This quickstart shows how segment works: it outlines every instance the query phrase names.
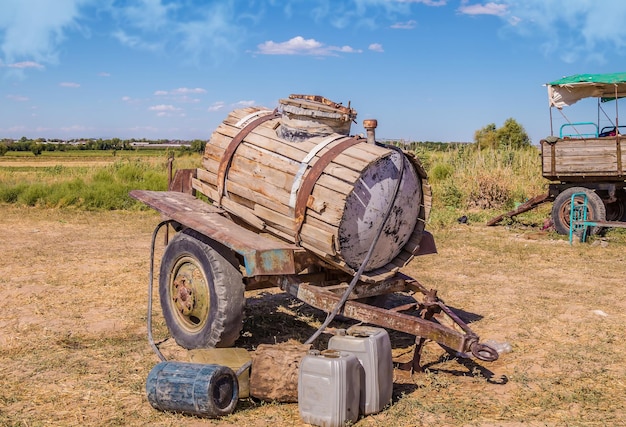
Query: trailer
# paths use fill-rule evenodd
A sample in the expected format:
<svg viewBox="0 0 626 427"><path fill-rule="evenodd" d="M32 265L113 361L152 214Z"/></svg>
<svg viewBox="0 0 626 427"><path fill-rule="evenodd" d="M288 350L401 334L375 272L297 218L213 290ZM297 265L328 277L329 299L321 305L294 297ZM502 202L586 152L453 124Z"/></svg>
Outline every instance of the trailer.
<svg viewBox="0 0 626 427"><path fill-rule="evenodd" d="M315 95L292 95L273 110L257 107L232 111L207 142L201 168L179 170L172 176L168 191L133 190L129 195L161 213L163 220L155 228L152 240L150 293L152 289L155 239L162 226L175 231L162 256L158 278L159 299L167 328L179 346L187 349L233 346L241 331L246 291L274 287L328 314L311 343L337 315L416 336L416 347L409 369L419 371L423 344L430 339L455 355L493 362L498 358L497 350L481 342L479 336L430 289L399 271L417 256L437 253L433 236L424 229L430 209L430 188L419 160L397 148L380 144L375 139L376 120L364 120L367 136L349 136L350 123L356 119L356 110ZM395 306L381 305L375 302L392 293L401 293L411 300ZM150 344L162 358L151 336L151 316L147 316Z"/></svg>
<svg viewBox="0 0 626 427"><path fill-rule="evenodd" d="M551 216L557 233L568 235L570 231L570 215L571 199L577 204L584 202L581 197L571 198L575 194L586 193L587 219L595 221L599 224L588 230L592 235L601 231L601 223L626 221L626 200L625 179L626 153L622 143L625 139L626 127L619 124L619 100L626 95L626 73L613 73L611 74L583 74L566 77L547 84L550 112L551 135L540 142L543 177L549 181L547 198L553 202ZM564 107L568 107L581 100L591 98L597 101L597 116L593 120L579 121L570 121L564 113ZM558 112L565 120L556 133L553 125L553 111ZM605 111L604 105L614 105L614 116L610 117Z"/></svg>

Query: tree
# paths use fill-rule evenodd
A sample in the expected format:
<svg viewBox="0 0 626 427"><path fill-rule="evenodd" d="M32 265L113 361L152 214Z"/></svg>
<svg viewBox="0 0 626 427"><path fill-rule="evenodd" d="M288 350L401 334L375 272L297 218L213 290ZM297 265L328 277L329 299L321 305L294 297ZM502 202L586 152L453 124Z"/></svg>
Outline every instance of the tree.
<svg viewBox="0 0 626 427"><path fill-rule="evenodd" d="M522 125L512 118L508 118L501 128L496 128L495 124L492 123L475 132L474 139L475 143L479 149L484 149L489 148L494 149L507 148L521 148L532 144L529 137Z"/></svg>
<svg viewBox="0 0 626 427"><path fill-rule="evenodd" d="M205 146L205 142L201 140L197 139L191 142L191 151L193 152L197 152L201 153L204 152Z"/></svg>
<svg viewBox="0 0 626 427"><path fill-rule="evenodd" d="M32 143L30 147L32 153L36 156L42 155L41 154L43 150L43 145L41 144L36 143Z"/></svg>
<svg viewBox="0 0 626 427"><path fill-rule="evenodd" d="M497 144L497 135L496 126L493 122L481 129L476 131L474 135L474 139L475 143L479 149L496 148Z"/></svg>
<svg viewBox="0 0 626 427"><path fill-rule="evenodd" d="M4 156L8 150L8 146L5 143L1 142L0 143L0 156Z"/></svg>
<svg viewBox="0 0 626 427"><path fill-rule="evenodd" d="M520 148L525 147L530 145L530 139L524 128L516 121L512 118L508 118L505 122L503 126L497 130L497 135L500 148L501 147Z"/></svg>

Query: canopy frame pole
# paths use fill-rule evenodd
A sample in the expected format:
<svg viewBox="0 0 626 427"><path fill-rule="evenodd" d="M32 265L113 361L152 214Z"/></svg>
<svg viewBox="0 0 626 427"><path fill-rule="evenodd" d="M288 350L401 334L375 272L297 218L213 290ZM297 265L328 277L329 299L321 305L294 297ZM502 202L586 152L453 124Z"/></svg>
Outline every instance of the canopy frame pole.
<svg viewBox="0 0 626 427"><path fill-rule="evenodd" d="M615 134L617 135L619 132L619 111L618 107L619 103L619 99L617 96L617 85L615 85Z"/></svg>
<svg viewBox="0 0 626 427"><path fill-rule="evenodd" d="M553 136L554 136L553 125L552 108L552 106L549 107L550 125L550 135Z"/></svg>
<svg viewBox="0 0 626 427"><path fill-rule="evenodd" d="M601 98L597 98L597 129L601 129L600 126L600 118L601 102Z"/></svg>

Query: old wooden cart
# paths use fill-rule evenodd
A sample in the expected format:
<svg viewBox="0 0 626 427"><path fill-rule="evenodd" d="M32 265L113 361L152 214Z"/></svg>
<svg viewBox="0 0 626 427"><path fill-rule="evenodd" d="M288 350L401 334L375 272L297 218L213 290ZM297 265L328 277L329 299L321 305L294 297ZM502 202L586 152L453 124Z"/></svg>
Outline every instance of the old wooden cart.
<svg viewBox="0 0 626 427"><path fill-rule="evenodd" d="M433 238L424 228L430 208L430 189L423 169L416 158L395 148L375 143L376 120L364 120L367 138L348 136L350 123L356 116L356 111L318 96L293 95L276 110L253 108L234 111L213 134L205 149L202 168L177 170L167 192L132 190L131 196L157 210L165 217L153 234L152 257L157 233L166 223L176 231L163 253L159 277L159 293L162 310L168 329L179 345L188 349L207 347L229 347L235 343L241 331L246 290L275 287L329 314L319 332L337 315L414 335L417 341L411 369L419 369L421 349L426 340L435 341L452 353L487 361L497 360L498 354L495 349L479 342L479 337L431 290L399 271L416 256L436 252ZM394 307L374 305L371 301L397 291L413 297L410 302Z"/></svg>
<svg viewBox="0 0 626 427"><path fill-rule="evenodd" d="M626 201L625 180L626 152L622 146L626 127L619 124L619 99L626 96L626 73L615 73L611 74L583 74L566 77L547 84L551 116L551 136L541 140L542 176L550 181L548 200L553 200L552 217L556 230L562 234L569 234L569 226L571 195L584 192L587 196L588 218L598 222L626 220ZM590 121L571 122L563 113L563 108L586 98L594 98L597 102L597 117ZM553 120L552 113L555 108L567 120L560 127L557 135L552 127ZM616 111L613 118L606 114L603 107L608 102L613 104ZM591 233L599 232L600 226L589 229ZM575 198L577 204L583 201Z"/></svg>
<svg viewBox="0 0 626 427"><path fill-rule="evenodd" d="M624 168L626 164L626 154L622 146L626 126L619 125L619 100L626 96L626 73L607 74L583 74L566 77L547 84L550 112L550 136L540 141L542 164L542 176L549 181L548 192L532 198L515 209L491 219L486 225L495 225L506 217L512 217L533 209L544 203L553 202L551 217L557 232L566 235L570 234L570 207L573 199L576 205L582 205L584 199L578 196L572 199L572 195L586 194L585 210L589 221L593 221L597 224L588 228L589 234L596 234L606 227L623 225L618 223L626 221L626 193ZM597 117L590 121L571 121L564 113L563 108L589 98L595 99L597 103ZM555 133L553 114L555 110L563 117L563 123ZM611 119L602 106L613 101L616 115Z"/></svg>

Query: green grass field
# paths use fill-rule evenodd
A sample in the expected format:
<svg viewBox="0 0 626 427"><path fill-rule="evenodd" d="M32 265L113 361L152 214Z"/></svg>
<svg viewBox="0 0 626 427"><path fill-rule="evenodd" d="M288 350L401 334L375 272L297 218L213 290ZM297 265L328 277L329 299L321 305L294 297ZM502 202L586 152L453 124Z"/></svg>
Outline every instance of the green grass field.
<svg viewBox="0 0 626 427"><path fill-rule="evenodd" d="M0 202L15 204L23 206L36 206L54 208L71 207L90 210L97 209L109 210L118 209L142 209L142 205L130 198L127 193L134 189L163 190L167 189L167 177L170 152L163 150L142 150L111 152L74 150L66 152L45 152L38 156L25 152L11 152L0 158ZM176 168L195 167L200 164L200 154L178 156L174 161Z"/></svg>

